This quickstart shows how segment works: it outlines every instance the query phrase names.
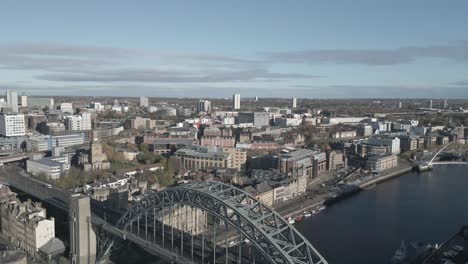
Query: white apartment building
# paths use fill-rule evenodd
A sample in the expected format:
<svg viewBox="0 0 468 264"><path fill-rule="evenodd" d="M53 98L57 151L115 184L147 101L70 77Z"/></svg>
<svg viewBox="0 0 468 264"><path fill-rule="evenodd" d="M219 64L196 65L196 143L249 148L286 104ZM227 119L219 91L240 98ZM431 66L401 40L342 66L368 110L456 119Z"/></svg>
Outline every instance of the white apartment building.
<svg viewBox="0 0 468 264"><path fill-rule="evenodd" d="M18 98L17 91L13 90L7 90L6 92L7 102L10 107L12 110L12 112L17 113L18 111Z"/></svg>
<svg viewBox="0 0 468 264"><path fill-rule="evenodd" d="M26 107L28 106L27 102L28 98L26 95L22 95L20 98L21 104L22 107Z"/></svg>
<svg viewBox="0 0 468 264"><path fill-rule="evenodd" d="M380 145L387 146L391 154L397 155L399 154L401 150L400 145L400 139L397 137L393 138L389 137L373 137L375 138L370 138L367 142L368 144L375 145Z"/></svg>
<svg viewBox="0 0 468 264"><path fill-rule="evenodd" d="M240 101L241 99L240 94L234 94L233 97L233 109L240 109Z"/></svg>
<svg viewBox="0 0 468 264"><path fill-rule="evenodd" d="M0 135L7 137L18 136L24 136L25 134L25 119L23 114L1 113L0 116Z"/></svg>
<svg viewBox="0 0 468 264"><path fill-rule="evenodd" d="M90 113L81 113L81 115L76 115L68 116L66 119L65 123L67 130L91 130L92 128L91 115Z"/></svg>
<svg viewBox="0 0 468 264"><path fill-rule="evenodd" d="M207 100L200 100L197 104L197 112L211 112L211 102Z"/></svg>
<svg viewBox="0 0 468 264"><path fill-rule="evenodd" d="M55 222L54 218L46 219L46 210L42 207L40 203L36 203L29 200L23 203L18 200L14 202L1 204L0 213L0 218L1 232L2 236L9 239L14 245L19 247L26 251L30 255L34 256L42 246L44 246L51 239L55 237L55 230L54 226Z"/></svg>

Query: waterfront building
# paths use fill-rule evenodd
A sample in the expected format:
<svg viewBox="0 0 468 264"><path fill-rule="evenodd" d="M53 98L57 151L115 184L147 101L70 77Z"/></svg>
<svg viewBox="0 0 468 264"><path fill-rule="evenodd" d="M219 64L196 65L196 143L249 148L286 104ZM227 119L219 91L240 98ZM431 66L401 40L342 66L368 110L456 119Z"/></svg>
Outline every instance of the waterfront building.
<svg viewBox="0 0 468 264"><path fill-rule="evenodd" d="M241 104L240 100L241 100L240 94L234 94L233 97L233 109L236 110L240 109L241 107L240 102Z"/></svg>
<svg viewBox="0 0 468 264"><path fill-rule="evenodd" d="M278 159L278 170L283 173L289 176L298 175L305 176L309 178L315 178L323 174L326 170L326 154L323 152L306 149L298 149L285 153L280 153Z"/></svg>
<svg viewBox="0 0 468 264"><path fill-rule="evenodd" d="M308 178L305 176L297 175L293 175L277 182L278 183L271 182L273 189L273 203L276 204L295 198L302 195L306 192Z"/></svg>
<svg viewBox="0 0 468 264"><path fill-rule="evenodd" d="M264 204L268 206L273 206L274 200L274 191L272 187L267 183L266 182L262 182L258 184L257 184L256 188L249 186L243 189L245 191L253 196Z"/></svg>
<svg viewBox="0 0 468 264"><path fill-rule="evenodd" d="M418 140L416 137L410 136L400 136L399 135L401 152L403 152L415 150L418 148Z"/></svg>
<svg viewBox="0 0 468 264"><path fill-rule="evenodd" d="M436 141L437 145L445 145L449 143L449 138L448 136L444 136L440 135L441 136L437 136Z"/></svg>
<svg viewBox="0 0 468 264"><path fill-rule="evenodd" d="M357 148L357 151L360 156L364 158L368 156L379 155L389 153L389 149L388 146L384 145L375 145L363 143L364 144L359 144Z"/></svg>
<svg viewBox="0 0 468 264"><path fill-rule="evenodd" d="M398 155L400 152L401 151L400 146L400 139L397 137L374 137L367 140L367 143L373 145L380 145L387 146L389 150L389 153L396 155Z"/></svg>
<svg viewBox="0 0 468 264"><path fill-rule="evenodd" d="M26 131L25 130L25 118L23 114L13 113L0 113L0 135L7 137L9 137L24 136Z"/></svg>
<svg viewBox="0 0 468 264"><path fill-rule="evenodd" d="M436 136L428 135L424 137L424 148L430 148L436 145L437 143L437 138Z"/></svg>
<svg viewBox="0 0 468 264"><path fill-rule="evenodd" d="M346 157L344 156L342 151L336 150L327 150L326 153L327 162L326 169L330 171L335 171L338 169L346 166Z"/></svg>
<svg viewBox="0 0 468 264"><path fill-rule="evenodd" d="M397 156L389 153L390 154L379 155L369 156L366 163L366 169L372 171L381 171L396 167L398 164L398 160Z"/></svg>
<svg viewBox="0 0 468 264"><path fill-rule="evenodd" d="M465 134L465 132L466 128L463 126L458 126L460 127L456 127L453 129L453 133L456 139L460 140L461 139L465 139L466 132Z"/></svg>
<svg viewBox="0 0 468 264"><path fill-rule="evenodd" d="M46 214L46 209L41 206L41 203L31 202L31 200L23 202L17 199L16 200L0 204L0 223L2 236L10 240L12 244L26 251L29 255L34 256L37 254L39 249L55 237L55 230L54 226L55 222L54 218L47 219Z"/></svg>

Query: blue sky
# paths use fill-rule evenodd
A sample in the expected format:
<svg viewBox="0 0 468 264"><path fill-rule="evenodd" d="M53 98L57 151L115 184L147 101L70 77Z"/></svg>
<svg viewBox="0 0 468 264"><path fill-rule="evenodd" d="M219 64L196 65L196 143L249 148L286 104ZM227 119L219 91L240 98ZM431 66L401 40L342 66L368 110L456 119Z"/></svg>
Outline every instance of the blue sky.
<svg viewBox="0 0 468 264"><path fill-rule="evenodd" d="M0 2L0 90L10 88L27 94L70 95L166 96L187 97L227 97L234 93L240 93L244 96L329 98L344 97L375 97L468 98L468 14L468 1L395 0L385 1L166 1L12 1Z"/></svg>

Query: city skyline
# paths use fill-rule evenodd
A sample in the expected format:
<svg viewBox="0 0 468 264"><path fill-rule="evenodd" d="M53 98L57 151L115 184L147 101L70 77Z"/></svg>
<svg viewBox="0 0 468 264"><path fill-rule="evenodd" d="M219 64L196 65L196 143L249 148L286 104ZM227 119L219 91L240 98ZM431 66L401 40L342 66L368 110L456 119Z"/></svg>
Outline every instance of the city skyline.
<svg viewBox="0 0 468 264"><path fill-rule="evenodd" d="M86 5L51 1L24 5L11 2L1 4L0 13L5 22L0 28L8 37L0 42L0 90L16 90L31 95L69 95L128 96L216 98L226 98L237 92L245 97L352 98L467 98L468 78L465 70L468 63L468 33L462 30L468 19L463 12L468 5L465 1L453 1L448 4L435 1L393 1L389 3L378 3L374 1L350 2L337 4L300 1L286 5L279 2L231 3L210 2L198 3L175 1L168 3L142 2L138 5L121 2L90 2Z"/></svg>

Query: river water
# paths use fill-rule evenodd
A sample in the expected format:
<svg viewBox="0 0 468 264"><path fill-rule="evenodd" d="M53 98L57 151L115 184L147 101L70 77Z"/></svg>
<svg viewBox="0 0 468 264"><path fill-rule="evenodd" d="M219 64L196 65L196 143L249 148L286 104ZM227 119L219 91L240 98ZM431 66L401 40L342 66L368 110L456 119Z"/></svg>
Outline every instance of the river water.
<svg viewBox="0 0 468 264"><path fill-rule="evenodd" d="M457 232L463 225L468 225L468 165L435 165L432 171L421 173L410 173L377 185L330 206L319 215L308 218L296 224L296 228L310 241L327 260L331 264L368 264L387 263L401 243L401 240L422 242L441 243Z"/></svg>

